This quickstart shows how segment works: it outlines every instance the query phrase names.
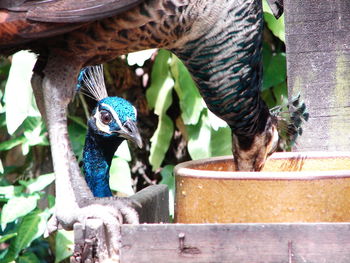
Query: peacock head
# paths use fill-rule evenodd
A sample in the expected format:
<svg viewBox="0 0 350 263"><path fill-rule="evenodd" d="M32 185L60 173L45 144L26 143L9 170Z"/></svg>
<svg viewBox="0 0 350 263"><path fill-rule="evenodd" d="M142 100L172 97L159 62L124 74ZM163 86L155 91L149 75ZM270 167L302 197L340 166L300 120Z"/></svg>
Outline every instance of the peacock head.
<svg viewBox="0 0 350 263"><path fill-rule="evenodd" d="M126 139L131 141L138 145L141 149L142 145L142 140L136 124L137 122L137 112L134 106L126 100L122 98L118 97L106 97L98 102L96 107L93 111L92 115L88 123L90 129L91 129L97 134L104 137L109 138L118 137Z"/></svg>
<svg viewBox="0 0 350 263"><path fill-rule="evenodd" d="M237 170L242 171L260 171L263 167L268 156L269 156L276 150L279 138L277 127L277 119L273 116L268 116L267 122L263 131L258 133L253 136L238 136L233 134L232 138L233 146L234 159L236 166Z"/></svg>
<svg viewBox="0 0 350 263"><path fill-rule="evenodd" d="M108 97L105 85L102 65L90 66L82 69L78 77L77 89L80 90L97 101L97 105L93 111L91 117L88 122L89 129L94 133L104 138L117 138L130 140L135 143L141 148L142 146L142 140L136 124L137 122L137 112L135 107L131 103L124 99L119 97ZM87 92L83 89L86 88Z"/></svg>
<svg viewBox="0 0 350 263"><path fill-rule="evenodd" d="M285 150L289 150L296 142L298 136L302 135L302 126L309 118L305 103L300 98L300 94L290 101L270 109L267 114L267 120L262 131L252 136L238 136L233 133L233 147L234 159L238 170L243 171L260 171L263 167L268 156L270 156L276 149Z"/></svg>

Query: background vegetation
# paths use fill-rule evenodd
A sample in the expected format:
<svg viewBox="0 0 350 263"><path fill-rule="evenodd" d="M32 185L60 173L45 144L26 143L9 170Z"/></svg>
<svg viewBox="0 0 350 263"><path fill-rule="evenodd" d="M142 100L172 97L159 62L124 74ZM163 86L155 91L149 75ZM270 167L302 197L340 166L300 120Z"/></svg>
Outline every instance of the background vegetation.
<svg viewBox="0 0 350 263"><path fill-rule="evenodd" d="M225 122L219 119L208 110L187 70L177 57L165 50L148 50L127 55L113 61L105 66L105 74L109 96L117 95L124 97L131 101L138 109L139 125L145 145L144 149L140 150L125 142L116 153L111 170L111 186L118 194L129 195L151 184L164 183L168 185L171 191L170 203L173 202L174 179L172 173L174 165L182 161L231 154L231 133ZM53 187L54 176L52 172L52 166L46 128L35 104L30 84L31 71L35 61L35 56L27 52L20 52L9 58L0 60L0 205L1 209L0 230L0 262L60 262L68 257L72 250L72 233L61 230L47 238L43 237L46 223L53 211L55 201ZM264 0L265 22L263 54L264 72L263 97L270 107L280 104L287 98L286 79L286 65L284 39L284 19L275 20ZM69 117L69 132L77 158L80 160L86 132L86 120L95 103L79 94L70 106Z"/></svg>

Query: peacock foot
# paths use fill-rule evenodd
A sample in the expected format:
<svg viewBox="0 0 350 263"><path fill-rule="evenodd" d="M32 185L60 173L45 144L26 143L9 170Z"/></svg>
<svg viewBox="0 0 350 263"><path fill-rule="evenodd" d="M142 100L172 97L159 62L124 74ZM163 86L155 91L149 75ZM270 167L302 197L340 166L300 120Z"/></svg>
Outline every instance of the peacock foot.
<svg viewBox="0 0 350 263"><path fill-rule="evenodd" d="M72 230L74 223L80 222L82 225L86 225L86 221L89 219L100 219L107 226L114 226L126 223L129 224L138 224L139 220L138 215L134 207L139 205L134 201L127 198L111 197L109 198L96 198L87 201L87 204L82 207L78 207L69 209L64 209L64 211L58 211L52 216L48 222L47 227L47 233L48 235L58 229Z"/></svg>
<svg viewBox="0 0 350 263"><path fill-rule="evenodd" d="M90 200L87 200L83 207L77 207L62 211L57 210L48 223L47 228L47 234L48 234L61 228L67 229L66 230L75 228L75 250L72 261L75 262L86 262L86 258L94 257L96 250L101 254L101 249L96 249L98 247L103 247L106 255L103 258L113 258L118 256L120 244L120 227L123 223L136 224L140 223L139 222L137 213L132 206L135 206L134 202L127 198L122 198L113 197L109 198L98 198ZM80 230L76 228L76 224L80 226ZM98 223L96 227L96 222Z"/></svg>

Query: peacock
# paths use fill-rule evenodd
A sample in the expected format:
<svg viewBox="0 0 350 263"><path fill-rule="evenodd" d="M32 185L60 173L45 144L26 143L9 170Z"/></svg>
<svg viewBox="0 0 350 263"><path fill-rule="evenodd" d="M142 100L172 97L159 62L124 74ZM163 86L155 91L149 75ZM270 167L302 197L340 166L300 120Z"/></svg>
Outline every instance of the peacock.
<svg viewBox="0 0 350 263"><path fill-rule="evenodd" d="M91 116L88 121L88 131L86 136L83 154L83 168L87 184L95 197L110 197L112 194L109 184L109 172L113 156L115 152L124 139L126 139L137 144L141 149L142 145L142 140L136 124L137 120L137 113L136 109L131 103L124 99L119 97L108 97L105 85L102 65L85 67L79 74L77 87L79 91L84 89L81 87L86 87L87 91L86 94L96 100L97 104L93 111Z"/></svg>
<svg viewBox="0 0 350 263"><path fill-rule="evenodd" d="M261 169L267 157L274 150L278 140L278 119L271 113L261 97L260 90L262 83L262 42L263 16L261 0L95 0L91 1L79 0L0 0L0 44L1 54L8 55L22 49L28 49L39 55L34 70L32 82L38 106L47 122L56 177L56 215L52 218L49 230L53 231L60 225L69 230L75 222L82 222L88 217L100 218L111 229L117 225L120 217L129 222L137 222L137 216L129 203L125 199L115 198L113 203L93 196L79 170L67 134L66 114L68 105L75 93L75 83L80 69L86 66L100 64L125 53L151 48L166 48L181 58L191 73L209 109L219 117L228 123L232 131L232 140L234 160L238 170L257 171ZM283 0L269 0L276 14L280 14Z"/></svg>

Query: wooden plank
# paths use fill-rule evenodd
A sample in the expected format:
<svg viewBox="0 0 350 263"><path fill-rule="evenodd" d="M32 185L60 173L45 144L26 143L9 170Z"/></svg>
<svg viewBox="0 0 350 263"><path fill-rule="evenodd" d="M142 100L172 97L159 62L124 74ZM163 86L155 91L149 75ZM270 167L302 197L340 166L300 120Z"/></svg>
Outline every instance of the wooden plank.
<svg viewBox="0 0 350 263"><path fill-rule="evenodd" d="M304 127L304 132L295 148L300 151L315 150L350 150L350 88L350 2L346 0L284 0L284 4L286 31L286 40L288 85L290 97L300 93L307 106L310 113L310 120Z"/></svg>
<svg viewBox="0 0 350 263"><path fill-rule="evenodd" d="M192 262L225 262L236 263L252 262L297 263L301 262L330 263L350 263L350 223L321 223L307 224L166 224L144 225L123 225L121 229L122 234L120 257L121 263L136 262L160 262L165 263Z"/></svg>
<svg viewBox="0 0 350 263"><path fill-rule="evenodd" d="M161 222L165 223L169 222L169 193L168 189L166 185L161 184L159 185L153 185L146 188L138 192L130 198L140 204L140 207L136 207L136 209L139 214L140 223L161 223Z"/></svg>

